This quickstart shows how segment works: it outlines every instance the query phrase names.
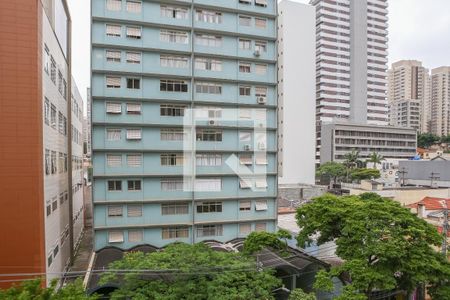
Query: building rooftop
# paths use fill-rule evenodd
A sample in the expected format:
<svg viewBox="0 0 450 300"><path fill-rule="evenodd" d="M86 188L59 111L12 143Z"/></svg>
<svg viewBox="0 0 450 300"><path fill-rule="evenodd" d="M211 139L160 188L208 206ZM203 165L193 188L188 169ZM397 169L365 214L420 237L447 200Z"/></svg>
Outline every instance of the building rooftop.
<svg viewBox="0 0 450 300"><path fill-rule="evenodd" d="M447 207L449 207L450 209L450 198L442 198L430 197L426 197L421 200L421 201L411 204L407 205L407 207L412 208L416 208L420 205L424 205L426 210L442 210L443 208L441 201L446 201Z"/></svg>

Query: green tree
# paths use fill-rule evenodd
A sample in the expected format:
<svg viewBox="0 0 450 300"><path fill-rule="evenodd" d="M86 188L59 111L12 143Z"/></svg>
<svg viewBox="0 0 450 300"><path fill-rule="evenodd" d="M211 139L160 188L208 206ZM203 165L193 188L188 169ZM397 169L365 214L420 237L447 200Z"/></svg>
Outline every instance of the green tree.
<svg viewBox="0 0 450 300"><path fill-rule="evenodd" d="M375 169L364 169L366 168L358 169L360 168L352 170L351 169L350 176L352 180L359 180L375 179L380 178L381 175L379 170Z"/></svg>
<svg viewBox="0 0 450 300"><path fill-rule="evenodd" d="M42 279L38 278L37 279L24 281L18 286L14 286L5 290L0 290L0 299L3 300L95 300L99 298L96 296L88 296L83 287L81 280L78 280L73 283L68 284L59 289L56 288L57 282L53 281L49 287L42 288Z"/></svg>
<svg viewBox="0 0 450 300"><path fill-rule="evenodd" d="M346 170L345 166L340 163L336 162L326 162L319 167L316 172L318 176L325 176L330 178L330 183L332 179L334 184L336 184L338 180L343 178L346 174Z"/></svg>
<svg viewBox="0 0 450 300"><path fill-rule="evenodd" d="M123 259L111 263L109 267L116 271L103 274L101 283L120 281L120 288L112 293L112 299L118 299L183 300L214 300L274 299L271 291L281 285L281 281L274 276L273 270L265 270L259 271L254 257L245 255L241 253L214 251L208 246L201 243L192 245L176 243L167 246L163 251L149 253L135 252L127 253ZM122 271L124 275L119 275L121 270L133 270L133 272Z"/></svg>
<svg viewBox="0 0 450 300"><path fill-rule="evenodd" d="M424 148L428 148L429 147L440 140L441 139L437 136L430 133L423 133L417 135L417 141L418 147Z"/></svg>
<svg viewBox="0 0 450 300"><path fill-rule="evenodd" d="M302 289L298 288L297 288L293 290L292 290L289 296L288 300L315 300L317 299L315 295L312 293L305 293Z"/></svg>
<svg viewBox="0 0 450 300"><path fill-rule="evenodd" d="M367 162L369 162L373 163L373 169L376 169L376 167L379 163L380 165L383 159L384 160L383 156L373 151L367 160Z"/></svg>
<svg viewBox="0 0 450 300"><path fill-rule="evenodd" d="M349 169L360 167L364 164L362 162L360 159L360 152L354 149L350 152L345 154L344 157L344 165Z"/></svg>
<svg viewBox="0 0 450 300"><path fill-rule="evenodd" d="M253 232L248 235L244 242L244 250L243 252L247 255L251 255L264 249L269 247L276 250L285 251L287 248L287 240L293 238L289 231L281 229L276 233L272 233L263 231L257 232Z"/></svg>
<svg viewBox="0 0 450 300"><path fill-rule="evenodd" d="M297 237L299 245L312 244L313 236L317 238L317 244L333 241L337 244L336 253L345 262L341 265L333 267L328 271L324 271L328 277L328 281L324 279L324 274L318 275L320 282L316 282L315 288L329 290L331 278L338 276L346 275L350 277L351 281L344 289L344 295L337 299L365 299L369 297L372 291L398 289L410 292L421 284L430 285L434 294L445 294L445 287L449 285L450 271L449 263L432 247L441 245L442 237L433 226L415 215L395 201L381 197L372 193L368 193L358 196L351 196L339 197L327 194L299 208L296 216L298 225L302 229Z"/></svg>

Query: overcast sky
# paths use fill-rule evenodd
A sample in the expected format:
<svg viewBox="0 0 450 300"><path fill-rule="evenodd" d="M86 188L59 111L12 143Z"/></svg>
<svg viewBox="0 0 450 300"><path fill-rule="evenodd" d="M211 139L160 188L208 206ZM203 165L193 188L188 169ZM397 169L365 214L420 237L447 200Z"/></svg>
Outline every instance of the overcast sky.
<svg viewBox="0 0 450 300"><path fill-rule="evenodd" d="M450 65L450 0L389 0L389 64L401 59L414 59L421 60L426 68L433 68L444 65ZM86 100L86 89L90 84L90 0L68 0L73 24L73 73L81 94ZM307 4L310 0L295 0Z"/></svg>

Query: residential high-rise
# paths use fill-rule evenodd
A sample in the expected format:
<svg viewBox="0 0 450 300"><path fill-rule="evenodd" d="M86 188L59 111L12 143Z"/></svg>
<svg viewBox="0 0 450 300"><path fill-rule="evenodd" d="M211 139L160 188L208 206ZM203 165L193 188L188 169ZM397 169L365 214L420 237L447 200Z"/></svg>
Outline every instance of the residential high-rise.
<svg viewBox="0 0 450 300"><path fill-rule="evenodd" d="M450 134L450 66L444 66L438 68L432 69L431 74L431 132L436 135L441 136L446 136Z"/></svg>
<svg viewBox="0 0 450 300"><path fill-rule="evenodd" d="M81 161L82 153L82 100L71 74L71 22L66 0L0 1L0 69L1 92L0 97L0 153L2 158L1 179L1 199L0 222L2 247L0 261L2 277L0 288L21 280L44 276L47 282L54 278L61 278L74 256L74 252L83 228L83 197Z"/></svg>
<svg viewBox="0 0 450 300"><path fill-rule="evenodd" d="M387 0L364 0L360 1L340 0L312 0L311 4L316 7L316 111L317 133L317 154L320 154L321 126L322 122L346 121L357 124L388 125L387 115L388 110L386 97L387 72L387 30L388 24L387 9L388 5Z"/></svg>
<svg viewBox="0 0 450 300"><path fill-rule="evenodd" d="M278 168L280 184L315 184L315 66L315 10L313 6L286 0L279 2L278 35L278 101L279 105L278 132L279 163Z"/></svg>
<svg viewBox="0 0 450 300"><path fill-rule="evenodd" d="M90 159L92 155L92 151L91 126L91 89L87 87L87 101L86 99L87 105L87 110L86 116L84 119L83 129L84 131L85 155Z"/></svg>
<svg viewBox="0 0 450 300"><path fill-rule="evenodd" d="M191 243L209 240L224 242L261 230L274 231L276 227L277 163L277 105L276 0L190 0L178 1L92 0L92 138L94 177L93 190L95 250L110 246L126 249L145 244L160 247L176 241Z"/></svg>
<svg viewBox="0 0 450 300"><path fill-rule="evenodd" d="M414 128L422 132L429 132L431 119L430 98L430 77L427 69L423 67L421 62L416 60L402 60L392 64L391 68L388 72L388 93L389 111L390 125L404 127L409 127Z"/></svg>

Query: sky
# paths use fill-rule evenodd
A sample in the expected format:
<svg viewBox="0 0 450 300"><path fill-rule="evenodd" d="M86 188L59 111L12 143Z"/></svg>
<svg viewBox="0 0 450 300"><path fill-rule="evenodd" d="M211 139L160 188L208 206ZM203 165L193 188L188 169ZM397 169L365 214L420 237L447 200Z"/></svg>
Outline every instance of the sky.
<svg viewBox="0 0 450 300"><path fill-rule="evenodd" d="M402 59L414 59L422 61L424 66L430 69L445 65L450 66L450 0L389 0L389 64ZM72 44L73 48L72 55L73 74L83 99L86 100L86 90L90 85L90 0L68 0L72 21ZM302 3L308 3L310 0L293 0Z"/></svg>

